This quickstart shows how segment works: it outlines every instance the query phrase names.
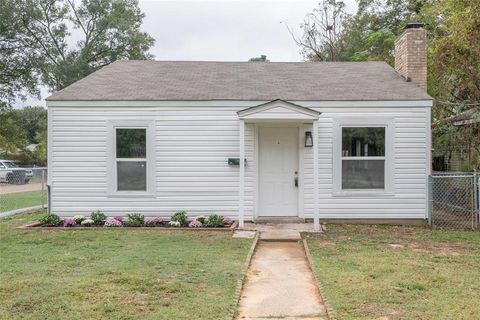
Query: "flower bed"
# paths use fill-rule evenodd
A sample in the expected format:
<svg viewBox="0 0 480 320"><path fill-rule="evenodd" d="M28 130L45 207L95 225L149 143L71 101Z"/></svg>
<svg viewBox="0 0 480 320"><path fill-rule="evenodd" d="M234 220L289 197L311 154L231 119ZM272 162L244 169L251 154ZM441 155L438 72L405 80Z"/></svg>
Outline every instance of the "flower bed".
<svg viewBox="0 0 480 320"><path fill-rule="evenodd" d="M96 211L91 213L89 217L81 215L77 215L72 218L62 218L53 214L48 214L41 219L41 221L32 223L19 228L26 228L37 227L48 229L111 229L115 228L136 229L154 229L201 230L217 230L228 231L237 228L237 222L228 217L225 217L213 214L208 217L202 216L198 216L193 219L189 219L186 211L180 211L173 214L168 220L160 217L145 217L141 214L136 213L125 216L107 217L102 211Z"/></svg>

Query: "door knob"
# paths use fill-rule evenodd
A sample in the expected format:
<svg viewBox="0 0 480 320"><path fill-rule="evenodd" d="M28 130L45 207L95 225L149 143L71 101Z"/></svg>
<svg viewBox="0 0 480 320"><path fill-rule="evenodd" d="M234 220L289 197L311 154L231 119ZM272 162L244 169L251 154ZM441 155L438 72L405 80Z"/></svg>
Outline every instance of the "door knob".
<svg viewBox="0 0 480 320"><path fill-rule="evenodd" d="M299 172L295 171L294 180L295 187L298 187L298 173Z"/></svg>

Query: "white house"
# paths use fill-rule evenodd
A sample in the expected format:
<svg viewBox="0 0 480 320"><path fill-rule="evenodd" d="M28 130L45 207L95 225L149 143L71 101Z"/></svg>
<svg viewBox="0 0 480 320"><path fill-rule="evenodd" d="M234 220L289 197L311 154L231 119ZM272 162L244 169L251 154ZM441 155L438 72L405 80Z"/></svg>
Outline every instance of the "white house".
<svg viewBox="0 0 480 320"><path fill-rule="evenodd" d="M427 177L430 171L430 112L432 100L423 89L426 80L425 31L418 25L409 25L397 43L397 71L384 62L338 62L327 63L118 61L50 96L47 100L49 119L49 184L51 188L51 212L66 216L100 210L111 216L137 212L150 216L170 216L174 211L185 210L191 215L218 213L242 221L266 217L287 217L314 218L318 228L318 219L379 219L424 220L427 212Z"/></svg>

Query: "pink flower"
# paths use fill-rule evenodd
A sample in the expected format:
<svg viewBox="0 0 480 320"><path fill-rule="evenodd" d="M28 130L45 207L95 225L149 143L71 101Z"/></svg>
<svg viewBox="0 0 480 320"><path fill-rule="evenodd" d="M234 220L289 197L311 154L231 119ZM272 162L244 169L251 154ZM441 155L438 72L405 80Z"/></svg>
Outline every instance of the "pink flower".
<svg viewBox="0 0 480 320"><path fill-rule="evenodd" d="M163 220L161 217L153 217L145 219L145 225L148 226L154 226L162 224Z"/></svg>
<svg viewBox="0 0 480 320"><path fill-rule="evenodd" d="M75 220L71 218L68 218L63 221L63 226L66 227L72 227L76 226L76 222Z"/></svg>
<svg viewBox="0 0 480 320"><path fill-rule="evenodd" d="M123 223L123 219L125 219L121 216L115 216L113 219Z"/></svg>
<svg viewBox="0 0 480 320"><path fill-rule="evenodd" d="M122 222L119 221L115 219L107 219L105 222L104 227L121 227L123 226Z"/></svg>
<svg viewBox="0 0 480 320"><path fill-rule="evenodd" d="M202 223L201 222L197 220L194 220L190 222L189 225L190 228L198 228L202 227Z"/></svg>
<svg viewBox="0 0 480 320"><path fill-rule="evenodd" d="M227 225L232 225L234 221L232 218L228 217L223 217L224 223Z"/></svg>

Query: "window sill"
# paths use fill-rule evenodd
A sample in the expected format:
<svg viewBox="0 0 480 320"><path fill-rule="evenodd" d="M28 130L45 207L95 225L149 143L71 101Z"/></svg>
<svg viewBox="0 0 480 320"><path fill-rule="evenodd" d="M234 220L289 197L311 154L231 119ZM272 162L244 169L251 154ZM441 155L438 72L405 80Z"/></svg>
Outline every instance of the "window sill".
<svg viewBox="0 0 480 320"><path fill-rule="evenodd" d="M153 193L139 192L130 192L126 191L128 192L121 192L109 193L108 196L110 198L154 198L157 196Z"/></svg>
<svg viewBox="0 0 480 320"><path fill-rule="evenodd" d="M396 195L393 193L380 190L344 190L346 191L341 191L332 193L333 198L334 197L367 197L365 198L372 197L384 197L388 198L388 197L392 198Z"/></svg>

